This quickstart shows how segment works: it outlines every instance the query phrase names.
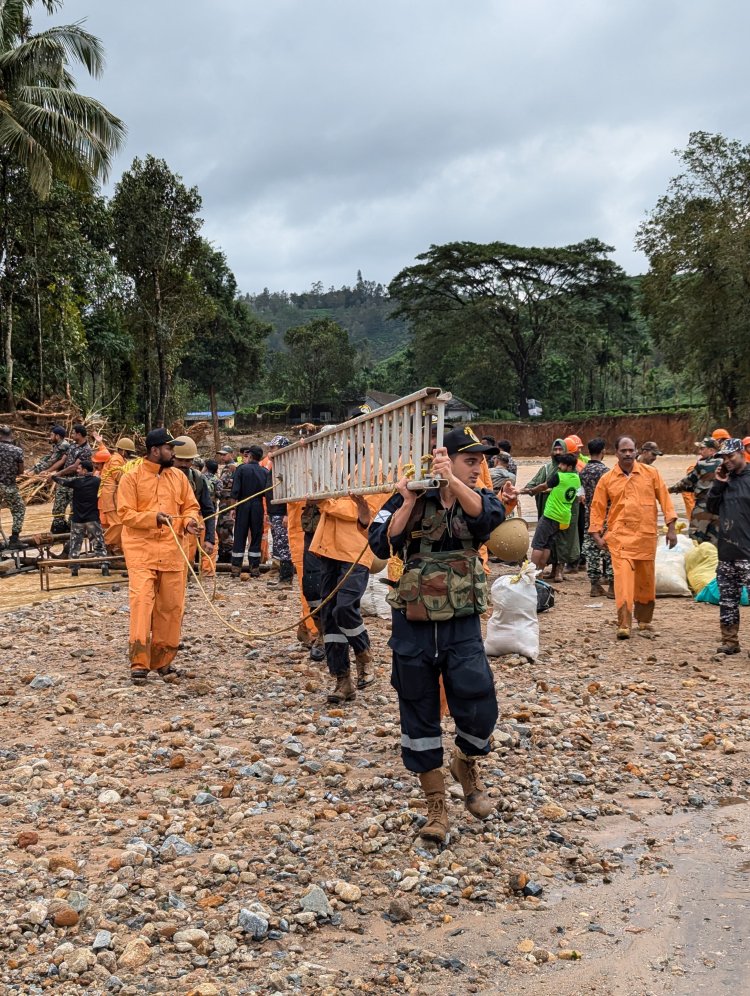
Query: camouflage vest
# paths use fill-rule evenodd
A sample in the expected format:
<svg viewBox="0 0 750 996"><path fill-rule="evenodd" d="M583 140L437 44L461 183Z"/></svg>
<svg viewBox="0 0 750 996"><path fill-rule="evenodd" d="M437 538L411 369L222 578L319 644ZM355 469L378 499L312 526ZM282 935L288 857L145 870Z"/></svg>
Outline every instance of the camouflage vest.
<svg viewBox="0 0 750 996"><path fill-rule="evenodd" d="M406 531L409 542L417 537L420 541L420 552L410 557L399 580L386 597L391 607L405 613L407 620L415 622L440 622L484 613L488 605L488 587L485 573L460 505L456 502L452 516L434 498L423 498L418 501ZM461 541L463 549L433 552L432 545L443 539L450 523L452 537Z"/></svg>

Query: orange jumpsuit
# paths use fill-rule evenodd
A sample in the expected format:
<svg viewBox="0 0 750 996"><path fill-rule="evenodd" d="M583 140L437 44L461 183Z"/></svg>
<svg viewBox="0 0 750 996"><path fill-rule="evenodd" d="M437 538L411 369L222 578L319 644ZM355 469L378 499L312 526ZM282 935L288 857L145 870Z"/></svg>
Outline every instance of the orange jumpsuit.
<svg viewBox="0 0 750 996"><path fill-rule="evenodd" d="M200 508L187 478L180 470L164 468L144 459L138 468L122 476L117 492L117 510L122 526L122 542L129 579L130 622L129 653L131 668L156 670L166 667L175 657L179 644L185 596L185 563L179 548L167 526L156 526L156 514L161 512L174 516L173 527L182 542L188 518L199 522Z"/></svg>
<svg viewBox="0 0 750 996"><path fill-rule="evenodd" d="M655 561L658 532L657 525L657 500L668 524L676 519L673 503L659 472L651 466L635 462L631 475L626 475L618 465L601 477L596 487L590 510L590 533L599 533L607 520L608 524L606 539L613 566L615 595L619 628L631 629L633 613L638 623L649 623L653 616L655 597Z"/></svg>
<svg viewBox="0 0 750 996"><path fill-rule="evenodd" d="M105 543L109 551L121 550L122 546L121 540L122 526L117 509L117 491L125 459L119 452L114 452L107 463L102 472L98 501L101 522L104 529Z"/></svg>
<svg viewBox="0 0 750 996"><path fill-rule="evenodd" d="M691 492L682 492L681 494L684 501L687 520L690 520L695 504L695 494ZM695 463L694 463L688 467L686 471L686 475L692 472L695 467Z"/></svg>

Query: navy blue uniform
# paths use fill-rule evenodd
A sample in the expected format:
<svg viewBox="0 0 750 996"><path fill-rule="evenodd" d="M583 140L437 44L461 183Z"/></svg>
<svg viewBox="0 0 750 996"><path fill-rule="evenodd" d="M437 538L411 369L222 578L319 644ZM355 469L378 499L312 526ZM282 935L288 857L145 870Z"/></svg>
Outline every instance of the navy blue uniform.
<svg viewBox="0 0 750 996"><path fill-rule="evenodd" d="M391 682L399 697L402 757L406 768L417 774L443 766L443 753L441 732L439 678L442 674L449 709L455 723L457 745L467 756L489 754L491 737L498 715L493 676L484 649L480 616L476 615L440 622L410 622L401 611L392 610L392 636L389 642L393 655ZM391 515L403 504L403 497L396 493L382 508L369 528L369 543L376 557L387 558L395 551L404 561L421 552L421 538L413 534L422 526L418 521L409 534L387 536ZM473 518L461 510L460 514L476 546L486 542L490 534L505 518L504 506L491 491L481 488L482 508L479 516ZM451 525L459 508L457 501L448 515L449 526L442 538L432 543L432 552L464 550L464 543L452 532ZM438 489L426 495L440 501Z"/></svg>
<svg viewBox="0 0 750 996"><path fill-rule="evenodd" d="M249 532L248 557L251 569L260 567L264 520L265 494L244 503L235 510L234 536L232 552L232 568L241 568L244 558L245 548ZM269 471L256 462L252 462L238 466L234 473L232 487L232 500L236 502L265 490L271 485L271 476Z"/></svg>

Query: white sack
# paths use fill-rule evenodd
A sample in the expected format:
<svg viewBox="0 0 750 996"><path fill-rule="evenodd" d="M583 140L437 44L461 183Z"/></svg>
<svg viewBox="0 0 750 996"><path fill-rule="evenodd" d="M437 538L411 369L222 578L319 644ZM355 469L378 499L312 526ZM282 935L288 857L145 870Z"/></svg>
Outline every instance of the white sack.
<svg viewBox="0 0 750 996"><path fill-rule="evenodd" d="M369 575L366 589L361 600L361 612L363 616L377 617L391 620L391 608L386 599L389 589L387 585L381 583L380 578L387 578L389 569L385 569L376 575Z"/></svg>
<svg viewBox="0 0 750 996"><path fill-rule="evenodd" d="M518 575L500 576L491 587L492 615L488 623L485 644L485 650L489 658L512 654L519 654L533 661L539 656L539 628L537 610L537 596L535 582L537 571L531 563L527 563Z"/></svg>
<svg viewBox="0 0 750 996"><path fill-rule="evenodd" d="M692 595L687 579L685 558L688 551L694 549L694 543L685 533L679 533L677 537L677 545L670 550L665 541L664 537L660 536L658 541L655 565L656 593L657 597L680 597Z"/></svg>

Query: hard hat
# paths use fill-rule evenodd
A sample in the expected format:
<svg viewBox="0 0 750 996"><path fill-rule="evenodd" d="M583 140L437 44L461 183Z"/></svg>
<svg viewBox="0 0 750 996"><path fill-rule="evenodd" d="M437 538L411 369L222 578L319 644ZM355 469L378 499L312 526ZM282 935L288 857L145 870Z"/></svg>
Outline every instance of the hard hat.
<svg viewBox="0 0 750 996"><path fill-rule="evenodd" d="M714 439L718 440L722 440L732 438L727 430L723 428L718 428L713 431L711 435Z"/></svg>
<svg viewBox="0 0 750 996"><path fill-rule="evenodd" d="M91 459L93 463L98 463L103 464L108 462L111 457L111 452L105 447L103 446L94 452Z"/></svg>
<svg viewBox="0 0 750 996"><path fill-rule="evenodd" d="M374 557L370 569L370 574L374 575L379 573L386 568L388 564L388 560L382 558Z"/></svg>
<svg viewBox="0 0 750 996"><path fill-rule="evenodd" d="M583 443L581 439L578 435L574 434L567 438L574 440L577 445L577 446L582 447Z"/></svg>
<svg viewBox="0 0 750 996"><path fill-rule="evenodd" d="M519 563L526 559L529 543L529 536L527 523L521 518L514 517L505 520L502 524L495 528L488 539L486 544L492 555L507 563Z"/></svg>
<svg viewBox="0 0 750 996"><path fill-rule="evenodd" d="M137 451L133 440L127 437L122 437L117 442L115 448L130 453L134 453Z"/></svg>
<svg viewBox="0 0 750 996"><path fill-rule="evenodd" d="M577 453L581 444L578 441L578 437L574 436L569 436L564 439L564 441L567 452L572 454Z"/></svg>
<svg viewBox="0 0 750 996"><path fill-rule="evenodd" d="M743 446L747 446L750 445L750 436L747 436L742 439Z"/></svg>
<svg viewBox="0 0 750 996"><path fill-rule="evenodd" d="M175 437L174 442L174 454L177 459L192 459L199 455L195 441L189 435Z"/></svg>

